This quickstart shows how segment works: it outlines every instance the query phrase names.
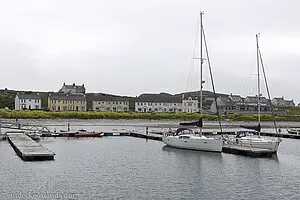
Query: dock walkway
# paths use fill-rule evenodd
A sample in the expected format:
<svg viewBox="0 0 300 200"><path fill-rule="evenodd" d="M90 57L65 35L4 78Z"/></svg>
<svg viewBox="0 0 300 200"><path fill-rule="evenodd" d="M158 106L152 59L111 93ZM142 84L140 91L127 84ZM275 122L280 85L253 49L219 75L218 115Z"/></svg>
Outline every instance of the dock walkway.
<svg viewBox="0 0 300 200"><path fill-rule="evenodd" d="M25 161L50 160L54 160L54 157L55 153L49 150L33 140L28 136L22 133L7 133L7 137L9 142L15 151L18 156L23 160Z"/></svg>
<svg viewBox="0 0 300 200"><path fill-rule="evenodd" d="M271 157L274 153L274 152L268 149L255 148L239 145L233 145L223 144L222 151L222 152L226 153L242 155L252 157Z"/></svg>
<svg viewBox="0 0 300 200"><path fill-rule="evenodd" d="M145 133L129 132L104 132L103 136L128 136L140 138L155 140L162 141L162 135L158 134L151 133L147 134Z"/></svg>

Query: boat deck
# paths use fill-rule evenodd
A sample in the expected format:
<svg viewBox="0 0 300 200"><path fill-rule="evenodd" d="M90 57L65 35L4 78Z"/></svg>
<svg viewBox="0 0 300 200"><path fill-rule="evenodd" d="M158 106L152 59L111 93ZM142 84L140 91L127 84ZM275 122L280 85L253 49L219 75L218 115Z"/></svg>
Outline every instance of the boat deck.
<svg viewBox="0 0 300 200"><path fill-rule="evenodd" d="M7 133L7 137L9 142L15 151L18 156L23 160L25 161L48 160L54 160L54 157L55 153L49 150L33 140L28 136L22 133Z"/></svg>

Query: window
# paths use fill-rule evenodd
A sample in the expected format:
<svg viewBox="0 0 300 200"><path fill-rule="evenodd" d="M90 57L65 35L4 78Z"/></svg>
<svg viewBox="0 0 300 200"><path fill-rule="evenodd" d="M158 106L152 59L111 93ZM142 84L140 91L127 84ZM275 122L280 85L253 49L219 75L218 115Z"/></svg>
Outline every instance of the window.
<svg viewBox="0 0 300 200"><path fill-rule="evenodd" d="M179 138L185 139L189 139L191 137L189 136L179 136Z"/></svg>
<svg viewBox="0 0 300 200"><path fill-rule="evenodd" d="M138 108L138 111L141 112L142 111L141 108Z"/></svg>

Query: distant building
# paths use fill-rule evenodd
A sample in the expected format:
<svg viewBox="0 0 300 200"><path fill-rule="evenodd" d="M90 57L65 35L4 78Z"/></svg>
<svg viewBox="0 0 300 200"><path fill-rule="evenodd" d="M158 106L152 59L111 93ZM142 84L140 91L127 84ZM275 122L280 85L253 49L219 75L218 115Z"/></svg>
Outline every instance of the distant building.
<svg viewBox="0 0 300 200"><path fill-rule="evenodd" d="M18 92L15 98L15 110L30 110L41 109L41 99L39 95L40 94L20 94Z"/></svg>
<svg viewBox="0 0 300 200"><path fill-rule="evenodd" d="M66 85L64 82L62 87L58 92L58 93L71 94L85 94L86 90L84 84L80 85L75 85L75 83L74 83L71 85Z"/></svg>
<svg viewBox="0 0 300 200"><path fill-rule="evenodd" d="M87 103L85 95L63 94L65 93L52 93L54 94L49 94L48 101L48 107L50 110L51 111L86 111L87 109Z"/></svg>
<svg viewBox="0 0 300 200"><path fill-rule="evenodd" d="M217 114L217 107L218 105L219 112L220 114L227 113L235 113L237 109L237 103L233 101L230 97L226 96L219 96L217 99L217 105L215 101L211 104L211 106L210 111L215 114L216 112Z"/></svg>
<svg viewBox="0 0 300 200"><path fill-rule="evenodd" d="M129 111L129 98L116 96L103 94L97 94L93 97L92 104L93 108L92 106L93 111L104 111L121 112L125 112Z"/></svg>
<svg viewBox="0 0 300 200"><path fill-rule="evenodd" d="M293 100L285 100L284 97L280 97L282 98L273 98L271 102L272 102L272 105L277 106L295 106L295 102L294 104Z"/></svg>
<svg viewBox="0 0 300 200"><path fill-rule="evenodd" d="M159 94L143 94L139 96L136 100L135 105L135 111L138 112L148 112L173 113L182 112L182 101L180 96L176 96L169 94L165 93L161 93Z"/></svg>
<svg viewBox="0 0 300 200"><path fill-rule="evenodd" d="M188 113L199 112L199 102L197 97L186 95L188 94L183 94L182 97L182 111Z"/></svg>
<svg viewBox="0 0 300 200"><path fill-rule="evenodd" d="M238 95L232 95L232 94L228 96L219 96L217 99L217 104L219 111L220 114L227 113L227 114L234 113L245 113L254 114L258 112L258 100L257 96L248 96L244 98ZM261 112L268 113L271 111L271 107L269 101L264 97L260 97L260 108ZM217 111L215 100L211 105L210 111L215 114Z"/></svg>

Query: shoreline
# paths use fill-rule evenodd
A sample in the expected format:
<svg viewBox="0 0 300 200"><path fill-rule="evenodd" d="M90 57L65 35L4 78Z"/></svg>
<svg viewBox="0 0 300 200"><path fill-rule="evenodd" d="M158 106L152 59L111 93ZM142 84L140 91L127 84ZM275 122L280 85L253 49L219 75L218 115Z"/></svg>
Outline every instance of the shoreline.
<svg viewBox="0 0 300 200"><path fill-rule="evenodd" d="M199 120L199 113L147 113L125 112L98 112L92 111L82 112L68 111L54 112L38 110L29 110L19 111L4 109L0 109L0 118L5 119L96 119L125 120L131 120L135 119L146 120L182 120L180 121ZM249 122L254 122L259 120L257 114L228 114L220 116L221 121L228 122L236 122L240 121ZM300 122L300 116L296 115L287 115L275 116L275 118L269 114L261 114L261 122L274 122L274 118L276 122ZM203 121L218 121L218 116L211 114L203 114Z"/></svg>

